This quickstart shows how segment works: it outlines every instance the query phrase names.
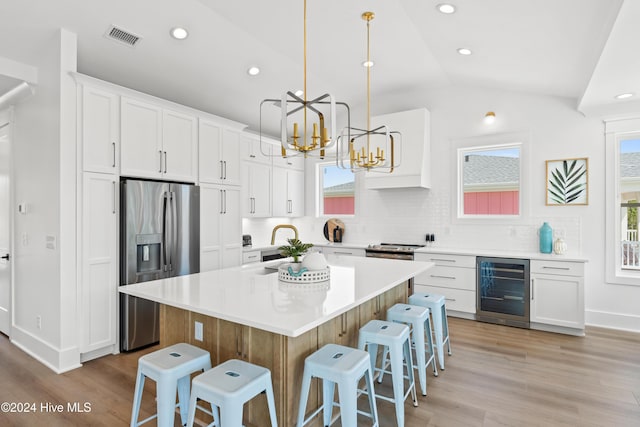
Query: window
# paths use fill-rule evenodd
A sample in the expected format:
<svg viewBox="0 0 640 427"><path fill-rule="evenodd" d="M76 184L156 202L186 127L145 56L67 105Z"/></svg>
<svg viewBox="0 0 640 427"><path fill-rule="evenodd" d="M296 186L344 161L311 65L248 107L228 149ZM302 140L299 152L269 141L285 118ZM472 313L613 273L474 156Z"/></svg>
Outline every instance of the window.
<svg viewBox="0 0 640 427"><path fill-rule="evenodd" d="M337 167L334 163L326 164L320 163L318 167L319 196L318 201L319 211L319 216L332 215L354 215L355 211L355 176L351 171Z"/></svg>
<svg viewBox="0 0 640 427"><path fill-rule="evenodd" d="M521 212L520 193L521 169L520 165L521 151L521 144L511 144L464 148L458 149L458 168L459 172L458 181L458 213L458 217L507 216L519 216Z"/></svg>
<svg viewBox="0 0 640 427"><path fill-rule="evenodd" d="M606 123L607 133L606 137L607 151L607 218L607 243L608 247L606 263L607 281L612 283L627 284L640 284L640 243L638 239L639 230L638 217L638 209L640 205L640 120L626 120L614 121Z"/></svg>

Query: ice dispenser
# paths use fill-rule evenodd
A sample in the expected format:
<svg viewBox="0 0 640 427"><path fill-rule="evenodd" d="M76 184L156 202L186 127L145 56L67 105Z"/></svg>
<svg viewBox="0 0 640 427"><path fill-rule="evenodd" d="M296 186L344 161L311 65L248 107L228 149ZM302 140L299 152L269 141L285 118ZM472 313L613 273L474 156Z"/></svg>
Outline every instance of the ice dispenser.
<svg viewBox="0 0 640 427"><path fill-rule="evenodd" d="M162 251L162 234L140 234L136 236L137 253L136 262L136 276L143 276L156 273L161 273L162 269L162 261L161 257Z"/></svg>

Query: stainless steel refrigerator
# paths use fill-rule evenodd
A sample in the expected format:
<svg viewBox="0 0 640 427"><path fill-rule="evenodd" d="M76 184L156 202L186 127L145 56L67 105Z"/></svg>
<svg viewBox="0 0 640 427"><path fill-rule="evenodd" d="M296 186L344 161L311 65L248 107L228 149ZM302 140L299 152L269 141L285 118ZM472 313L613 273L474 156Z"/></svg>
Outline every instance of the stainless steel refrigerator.
<svg viewBox="0 0 640 427"><path fill-rule="evenodd" d="M121 258L120 273L120 284L125 285L183 275L199 272L199 249L200 208L199 187L195 185L130 179L122 179L121 184L121 221L120 252ZM122 351L131 351L159 342L159 307L157 303L148 300L121 294L120 339Z"/></svg>

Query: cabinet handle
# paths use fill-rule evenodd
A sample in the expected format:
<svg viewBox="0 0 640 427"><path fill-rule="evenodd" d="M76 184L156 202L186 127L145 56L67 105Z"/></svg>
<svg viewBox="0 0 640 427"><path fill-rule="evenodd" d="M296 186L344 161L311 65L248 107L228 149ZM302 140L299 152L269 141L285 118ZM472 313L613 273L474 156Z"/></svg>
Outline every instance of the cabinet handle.
<svg viewBox="0 0 640 427"><path fill-rule="evenodd" d="M339 335L339 337L343 337L346 333L347 332L346 321L346 313L343 313L341 316L341 327Z"/></svg>
<svg viewBox="0 0 640 427"><path fill-rule="evenodd" d="M167 173L167 153L168 152L164 151L164 173Z"/></svg>
<svg viewBox="0 0 640 427"><path fill-rule="evenodd" d="M223 179L226 180L227 178L227 165L226 167L227 162L225 161L223 162L224 168L224 172Z"/></svg>
<svg viewBox="0 0 640 427"><path fill-rule="evenodd" d="M453 276L431 275L430 275L430 277L435 278L451 279L454 280L457 278Z"/></svg>
<svg viewBox="0 0 640 427"><path fill-rule="evenodd" d="M531 282L531 300L534 300L534 280L532 277Z"/></svg>
<svg viewBox="0 0 640 427"><path fill-rule="evenodd" d="M255 158L256 156L252 154L250 154L249 157L251 158Z"/></svg>
<svg viewBox="0 0 640 427"><path fill-rule="evenodd" d="M220 198L220 209L219 213L222 214L223 214L223 190L219 190Z"/></svg>
<svg viewBox="0 0 640 427"><path fill-rule="evenodd" d="M221 160L219 161L220 165L220 179L224 179L223 170L223 161Z"/></svg>
<svg viewBox="0 0 640 427"><path fill-rule="evenodd" d="M353 255L353 253L351 252L339 251L335 251L334 254L339 255Z"/></svg>
<svg viewBox="0 0 640 427"><path fill-rule="evenodd" d="M224 196L223 198L224 204L223 203L224 209L223 214L226 214L227 213L226 198L226 190L223 190Z"/></svg>
<svg viewBox="0 0 640 427"><path fill-rule="evenodd" d="M450 301L454 302L457 300L454 298L445 298L446 301Z"/></svg>
<svg viewBox="0 0 640 427"><path fill-rule="evenodd" d="M254 198L252 198L252 212L250 212L256 214L256 199Z"/></svg>
<svg viewBox="0 0 640 427"><path fill-rule="evenodd" d="M159 156L160 160L159 173L162 173L162 150L159 150Z"/></svg>
<svg viewBox="0 0 640 427"><path fill-rule="evenodd" d="M568 267L558 267L544 266L541 268L545 269L558 270L562 270L567 271L571 269Z"/></svg>
<svg viewBox="0 0 640 427"><path fill-rule="evenodd" d="M112 142L113 156L113 162L112 167L116 168L116 146L115 142Z"/></svg>
<svg viewBox="0 0 640 427"><path fill-rule="evenodd" d="M455 260L449 259L445 259L431 258L430 261L432 261L437 262L435 261L448 262L454 263L457 261Z"/></svg>
<svg viewBox="0 0 640 427"><path fill-rule="evenodd" d="M246 258L250 259L257 258L259 257L256 255L251 255Z"/></svg>
<svg viewBox="0 0 640 427"><path fill-rule="evenodd" d="M113 199L112 200L112 214L116 214L116 182L112 180Z"/></svg>

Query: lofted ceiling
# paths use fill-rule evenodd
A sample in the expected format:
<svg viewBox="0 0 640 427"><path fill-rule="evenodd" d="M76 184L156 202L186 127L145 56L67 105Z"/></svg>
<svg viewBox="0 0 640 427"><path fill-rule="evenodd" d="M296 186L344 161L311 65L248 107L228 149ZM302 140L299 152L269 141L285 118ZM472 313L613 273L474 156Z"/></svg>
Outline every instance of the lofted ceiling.
<svg viewBox="0 0 640 427"><path fill-rule="evenodd" d="M624 92L633 92L640 98L640 59L638 52L640 5L635 0L453 0L458 12L450 16L439 13L435 6L443 0L308 0L308 93L311 98L326 92L351 105L362 105L366 96L366 70L360 65L366 56L366 24L360 17L363 11L373 10L377 16L371 23L372 79L372 113L388 113L378 100L395 91L414 92L447 86L482 87L575 99L576 108L584 112L603 112L637 105L637 100L616 101L612 96ZM54 37L58 28L65 28L78 35L78 71L105 80L248 124L254 131L258 129L260 100L279 97L285 91L303 88L303 0L120 0L98 1L76 0L4 0L2 7L3 24L0 28L0 57L34 66L48 39ZM103 35L112 24L143 37L134 48L111 41ZM171 39L168 31L176 25L189 29L189 37L182 41ZM0 78L0 93L15 85L15 78ZM472 56L461 56L455 51L462 46L473 50ZM245 70L256 64L262 72L253 78ZM413 106L421 101L407 100Z"/></svg>

